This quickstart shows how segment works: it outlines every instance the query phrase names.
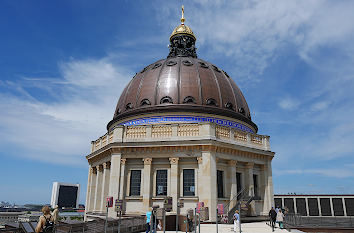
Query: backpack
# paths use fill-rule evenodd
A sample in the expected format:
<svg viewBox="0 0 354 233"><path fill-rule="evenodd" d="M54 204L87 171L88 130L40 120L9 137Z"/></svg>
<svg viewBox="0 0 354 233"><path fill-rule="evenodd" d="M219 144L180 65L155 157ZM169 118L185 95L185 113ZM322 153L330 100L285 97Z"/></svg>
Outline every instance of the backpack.
<svg viewBox="0 0 354 233"><path fill-rule="evenodd" d="M48 218L48 219L43 215L45 219L46 220L45 225L43 229L43 233L50 233L54 232L54 223L55 222L51 221L51 217Z"/></svg>

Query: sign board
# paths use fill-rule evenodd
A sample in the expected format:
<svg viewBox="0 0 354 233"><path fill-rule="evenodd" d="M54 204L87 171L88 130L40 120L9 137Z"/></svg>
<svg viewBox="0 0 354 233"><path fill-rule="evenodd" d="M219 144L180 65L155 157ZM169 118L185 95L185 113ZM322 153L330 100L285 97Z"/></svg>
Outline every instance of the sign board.
<svg viewBox="0 0 354 233"><path fill-rule="evenodd" d="M156 211L156 218L160 220L164 219L163 218L163 213L164 209L162 208L157 208Z"/></svg>
<svg viewBox="0 0 354 233"><path fill-rule="evenodd" d="M106 201L107 199L107 205L108 207L112 207L113 205L113 197L107 197Z"/></svg>
<svg viewBox="0 0 354 233"><path fill-rule="evenodd" d="M200 210L203 206L204 208L204 202L198 202L197 205L197 211L196 209L197 213L200 213Z"/></svg>
<svg viewBox="0 0 354 233"><path fill-rule="evenodd" d="M224 208L223 204L218 204L217 206L218 214L222 215L223 213L224 215Z"/></svg>
<svg viewBox="0 0 354 233"><path fill-rule="evenodd" d="M115 211L117 212L122 211L123 207L123 200L116 199L115 202Z"/></svg>
<svg viewBox="0 0 354 233"><path fill-rule="evenodd" d="M166 212L170 212L172 209L172 197L165 197L164 202L164 208Z"/></svg>

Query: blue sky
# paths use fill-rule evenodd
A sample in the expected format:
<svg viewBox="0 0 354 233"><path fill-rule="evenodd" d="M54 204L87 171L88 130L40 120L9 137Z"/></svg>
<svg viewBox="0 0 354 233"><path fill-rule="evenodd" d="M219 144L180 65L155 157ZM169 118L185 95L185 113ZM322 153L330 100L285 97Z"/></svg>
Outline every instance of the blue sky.
<svg viewBox="0 0 354 233"><path fill-rule="evenodd" d="M0 4L0 121L0 200L20 203L49 203L52 181L80 183L82 187L80 201L84 203L88 170L85 155L89 154L90 142L105 133L107 122L112 119L115 105L122 90L133 75L147 65L167 56L169 35L179 23L181 3L185 5L186 24L192 28L197 37L198 56L215 64L229 73L243 91L252 113L253 121L259 126L259 133L271 135L271 149L276 152L273 164L274 193L354 193L354 25L354 1L303 0L293 1L254 0L250 1L210 1L206 0L182 1L40 1L2 0Z"/></svg>

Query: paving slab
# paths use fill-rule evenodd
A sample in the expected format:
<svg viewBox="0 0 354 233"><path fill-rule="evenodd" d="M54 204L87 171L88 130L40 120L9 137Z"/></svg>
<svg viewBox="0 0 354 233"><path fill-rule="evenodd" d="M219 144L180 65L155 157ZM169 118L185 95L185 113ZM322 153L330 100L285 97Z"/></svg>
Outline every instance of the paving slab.
<svg viewBox="0 0 354 233"><path fill-rule="evenodd" d="M252 223L243 223L241 227L243 233L261 233L272 232L272 231L271 227L267 224L269 222L256 222ZM201 233L216 233L216 225L214 224L202 224L201 227ZM218 233L233 233L233 225L231 224L219 224L218 227ZM274 232L277 233L281 232L285 233L289 232L285 229L282 229L276 228ZM302 231L295 230L291 230L291 232L296 233L301 233ZM166 231L166 233L174 233L177 231ZM179 233L181 233L184 231L179 231ZM160 232L162 231L157 231Z"/></svg>

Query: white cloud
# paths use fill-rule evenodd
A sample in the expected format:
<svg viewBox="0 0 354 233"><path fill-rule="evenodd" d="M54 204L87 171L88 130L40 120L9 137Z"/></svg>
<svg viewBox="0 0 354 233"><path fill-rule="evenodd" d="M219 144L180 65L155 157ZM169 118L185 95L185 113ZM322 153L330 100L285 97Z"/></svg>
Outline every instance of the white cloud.
<svg viewBox="0 0 354 233"><path fill-rule="evenodd" d="M254 80L278 57L282 50L291 45L306 62L319 68L327 69L329 65L336 69L336 58L317 53L319 48L330 46L336 49L342 48L348 51L348 57L352 62L354 58L351 54L354 48L351 42L354 36L354 14L352 14L354 7L354 2L348 1L313 0L314 1L302 0L295 1L289 0L279 1L275 0L231 1L213 1L197 0L185 6L186 25L190 25L197 37L197 41L203 52L212 57L227 56L234 64L235 69L228 73L235 73L238 77ZM159 12L158 19L166 25L166 18L170 18L170 25L176 26L176 15L180 15L176 4L163 1L163 10L156 8ZM324 62L328 65L323 66Z"/></svg>
<svg viewBox="0 0 354 233"><path fill-rule="evenodd" d="M274 173L278 174L276 175L293 174L303 175L306 174L310 174L328 177L335 178L347 178L354 177L354 170L352 169L332 168L326 168L324 169L302 169L282 170L278 170Z"/></svg>
<svg viewBox="0 0 354 233"><path fill-rule="evenodd" d="M27 79L16 84L17 94L19 89L24 94L18 95L1 94L0 99L0 108L2 112L0 116L0 146L13 155L25 157L54 163L75 164L82 164L83 159L90 149L90 142L105 133L108 121L112 119L115 106L121 92L132 76L123 68L114 65L108 60L73 60L61 63L59 67L63 77L55 79ZM41 92L56 100L48 102L46 98L36 99L25 91L28 85L42 88ZM13 90L14 85L7 87ZM43 84L37 86L37 81ZM43 90L42 85L46 87Z"/></svg>
<svg viewBox="0 0 354 233"><path fill-rule="evenodd" d="M293 98L288 97L281 99L278 103L278 104L282 109L289 110L295 110L299 105L300 104L298 100L297 100Z"/></svg>

